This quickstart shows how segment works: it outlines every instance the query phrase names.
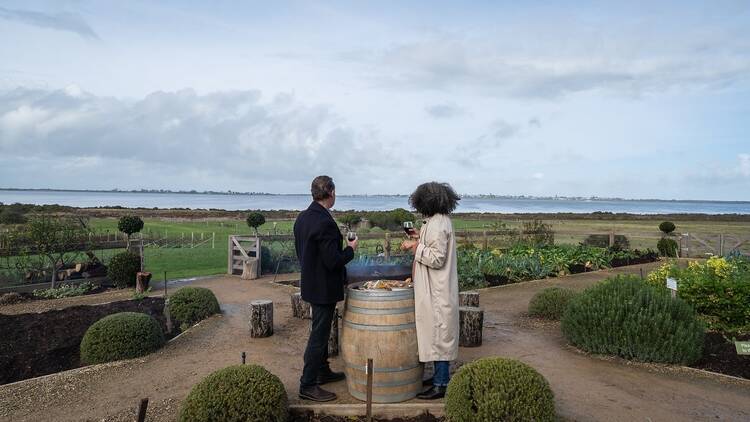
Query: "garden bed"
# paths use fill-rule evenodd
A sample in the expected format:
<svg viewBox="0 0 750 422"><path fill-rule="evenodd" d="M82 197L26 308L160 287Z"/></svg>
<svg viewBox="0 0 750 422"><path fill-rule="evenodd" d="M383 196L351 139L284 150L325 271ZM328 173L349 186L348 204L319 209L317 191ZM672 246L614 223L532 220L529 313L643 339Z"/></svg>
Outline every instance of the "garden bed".
<svg viewBox="0 0 750 422"><path fill-rule="evenodd" d="M702 358L695 364L690 367L742 378L750 379L750 356L746 355L738 355L734 343L726 340L721 334L713 332L706 333ZM750 341L750 335L745 335L737 338L738 341Z"/></svg>
<svg viewBox="0 0 750 422"><path fill-rule="evenodd" d="M160 324L164 332L167 332L163 298L145 298L141 300L127 300L95 305L82 305L36 313L25 313L10 315L0 314L0 327L3 327L3 335L0 339L0 384L8 383L80 367L80 342L89 326L98 320L108 315L120 312L139 312L153 316Z"/></svg>

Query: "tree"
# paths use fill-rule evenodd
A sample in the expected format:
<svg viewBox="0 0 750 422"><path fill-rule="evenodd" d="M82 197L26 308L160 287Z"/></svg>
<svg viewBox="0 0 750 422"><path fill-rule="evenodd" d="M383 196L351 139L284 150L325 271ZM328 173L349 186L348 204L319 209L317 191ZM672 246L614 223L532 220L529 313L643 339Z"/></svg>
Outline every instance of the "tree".
<svg viewBox="0 0 750 422"><path fill-rule="evenodd" d="M356 214L352 213L349 213L342 215L339 219L340 222L344 224L347 228L347 229L351 230L353 226L359 223L362 219L362 217Z"/></svg>
<svg viewBox="0 0 750 422"><path fill-rule="evenodd" d="M660 222L659 227L660 231L667 235L670 235L676 228L675 224L669 221L665 221L661 223Z"/></svg>
<svg viewBox="0 0 750 422"><path fill-rule="evenodd" d="M129 245L130 236L135 233L139 232L143 229L144 225L143 221L140 217L136 216L131 216L127 215L121 217L118 222L118 230L126 234L128 243Z"/></svg>
<svg viewBox="0 0 750 422"><path fill-rule="evenodd" d="M247 215L246 221L247 225L255 231L256 237L258 234L258 227L262 226L266 222L265 218L262 213L258 212L253 212Z"/></svg>
<svg viewBox="0 0 750 422"><path fill-rule="evenodd" d="M31 218L25 227L24 237L33 251L40 256L45 258L52 273L51 287L55 288L58 268L65 266L66 261L71 261L86 249L86 244L88 232L77 219L66 217L53 217L46 215L39 215Z"/></svg>

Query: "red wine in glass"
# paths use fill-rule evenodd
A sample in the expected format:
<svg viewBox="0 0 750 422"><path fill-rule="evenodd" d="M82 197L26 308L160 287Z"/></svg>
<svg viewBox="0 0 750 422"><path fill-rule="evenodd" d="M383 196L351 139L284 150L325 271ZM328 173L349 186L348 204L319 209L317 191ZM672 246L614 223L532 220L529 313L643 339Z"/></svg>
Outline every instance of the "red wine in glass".
<svg viewBox="0 0 750 422"><path fill-rule="evenodd" d="M349 241L353 241L357 238L356 233L357 232L350 231L348 232L347 233L347 240Z"/></svg>
<svg viewBox="0 0 750 422"><path fill-rule="evenodd" d="M413 222L409 221L405 221L404 223L403 221L403 228L407 235L411 236L416 235L416 229L415 231L414 226Z"/></svg>

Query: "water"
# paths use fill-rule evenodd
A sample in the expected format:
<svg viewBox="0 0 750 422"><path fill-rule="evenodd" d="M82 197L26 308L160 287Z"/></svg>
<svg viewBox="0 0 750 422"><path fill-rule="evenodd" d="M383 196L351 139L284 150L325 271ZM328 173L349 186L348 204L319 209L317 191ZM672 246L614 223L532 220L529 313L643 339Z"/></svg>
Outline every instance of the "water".
<svg viewBox="0 0 750 422"><path fill-rule="evenodd" d="M58 204L79 207L104 207L111 206L157 208L174 208L240 210L254 209L267 210L302 210L310 204L310 195L245 195L99 192L23 191L0 191L0 203ZM602 212L648 214L687 213L726 214L750 214L750 202L627 200L522 199L494 198L463 198L456 212L538 213L581 213ZM335 210L388 210L400 207L409 209L407 196L338 196Z"/></svg>

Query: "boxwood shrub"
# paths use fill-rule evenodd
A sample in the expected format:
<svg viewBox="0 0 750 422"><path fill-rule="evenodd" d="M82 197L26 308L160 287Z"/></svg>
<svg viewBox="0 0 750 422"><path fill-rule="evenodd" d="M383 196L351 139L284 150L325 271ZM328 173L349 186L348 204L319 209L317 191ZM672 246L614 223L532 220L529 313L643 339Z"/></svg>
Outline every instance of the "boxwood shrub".
<svg viewBox="0 0 750 422"><path fill-rule="evenodd" d="M571 300L561 319L561 329L568 341L579 348L592 353L614 355L637 361L690 364L701 358L705 327L689 304L678 298L672 298L668 292L652 287L636 276L616 276L586 290Z"/></svg>
<svg viewBox="0 0 750 422"><path fill-rule="evenodd" d="M452 422L497 421L535 421L539 422L556 420L553 394L546 379L534 369L526 364L516 360L493 357L480 359L463 366L454 376L449 383L445 399L445 412L447 419Z"/></svg>
<svg viewBox="0 0 750 422"><path fill-rule="evenodd" d="M219 304L213 292L207 288L197 287L184 287L173 294L169 299L169 308L170 316L178 321L182 324L192 325L212 315L220 312Z"/></svg>
<svg viewBox="0 0 750 422"><path fill-rule="evenodd" d="M667 257L677 257L677 254L679 247L678 243L673 239L664 237L660 239L657 243L657 248L661 255Z"/></svg>
<svg viewBox="0 0 750 422"><path fill-rule="evenodd" d="M278 377L259 365L235 365L217 371L211 374L194 386L183 404L179 418L180 422L217 421L274 421L281 422L287 420L288 412L288 401L284 386Z"/></svg>
<svg viewBox="0 0 750 422"><path fill-rule="evenodd" d="M85 364L93 364L133 358L148 354L160 348L165 341L160 325L154 318L147 314L131 312L123 312L107 316L97 321L88 328L80 344L81 361Z"/></svg>
<svg viewBox="0 0 750 422"><path fill-rule="evenodd" d="M578 293L569 289L558 287L549 287L538 292L534 295L529 304L528 312L531 316L555 320L559 320L564 312L569 302Z"/></svg>
<svg viewBox="0 0 750 422"><path fill-rule="evenodd" d="M107 276L118 288L122 288L130 286L135 286L136 282L136 276L140 269L140 257L132 252L126 251L113 256L107 267Z"/></svg>

